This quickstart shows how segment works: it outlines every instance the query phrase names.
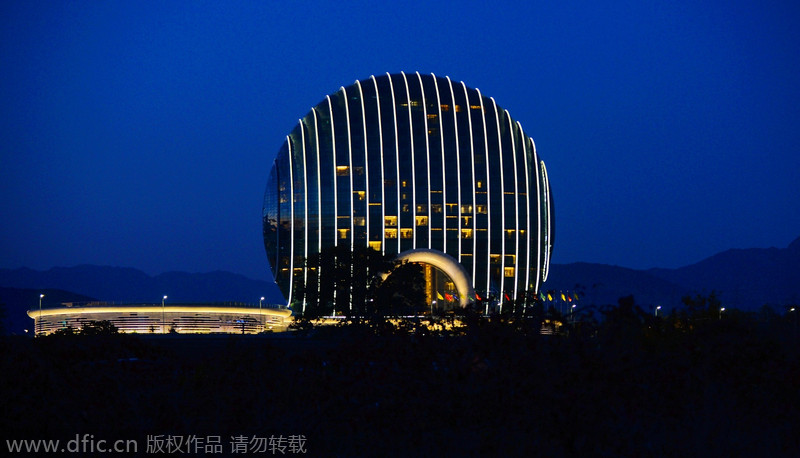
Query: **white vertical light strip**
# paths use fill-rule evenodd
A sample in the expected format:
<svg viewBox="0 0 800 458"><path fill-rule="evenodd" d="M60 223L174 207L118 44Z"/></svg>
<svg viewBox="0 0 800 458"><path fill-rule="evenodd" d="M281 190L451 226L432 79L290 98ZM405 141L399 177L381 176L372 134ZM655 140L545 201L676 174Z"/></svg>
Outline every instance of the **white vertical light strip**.
<svg viewBox="0 0 800 458"><path fill-rule="evenodd" d="M483 122L485 162L486 169L487 209L487 247L489 256L487 258L487 268L486 277L487 297L490 293L491 287L491 239L492 230L491 232L491 182L489 158L488 141L487 129L485 115L485 110L482 96L479 89L475 88L478 94ZM472 107L468 105L470 111Z"/></svg>
<svg viewBox="0 0 800 458"><path fill-rule="evenodd" d="M431 191L430 172L431 168L429 138L427 121L427 102L424 87L420 73L416 72L420 84L420 88L422 97L424 126L425 130L425 144L426 148L427 170L426 176L427 180L427 211L426 211L428 218L427 230L428 240L427 248L431 249L431 217L430 219L431 211Z"/></svg>
<svg viewBox="0 0 800 458"><path fill-rule="evenodd" d="M303 272L304 290L302 306L302 311L304 314L307 303L307 287L308 281L307 276L308 270L308 266L307 262L308 258L309 223L308 212L308 182L305 133L305 126L301 118L299 121L300 126L302 147L303 165L304 200L304 259Z"/></svg>
<svg viewBox="0 0 800 458"><path fill-rule="evenodd" d="M315 130L315 143L317 163L317 186L318 220L318 241L317 252L321 254L322 248L322 221L323 217L322 208L321 181L321 166L320 157L319 136L320 138L318 117L316 108L313 108L312 111L314 116ZM317 267L317 278L318 298L320 297L321 289L321 265Z"/></svg>
<svg viewBox="0 0 800 458"><path fill-rule="evenodd" d="M472 254L472 281L476 282L476 266L478 261L476 253L477 245L477 225L476 221L477 203L477 197L475 171L474 141L473 136L472 113L469 100L468 93L466 86L462 80L461 84L464 91L469 130L470 142L469 141L472 173L471 181L473 201L472 216L473 241ZM455 111L455 98L453 102L454 106L453 108Z"/></svg>
<svg viewBox="0 0 800 458"><path fill-rule="evenodd" d="M349 101L345 87L340 88L343 94L347 129L348 155L349 194L350 200L350 213L349 217L350 225L350 252L354 253L354 217L355 213L354 204L353 166L352 154L352 140L349 107ZM353 266L351 262L350 269L350 285L348 301L349 309L352 310L353 305L352 300L353 286Z"/></svg>
<svg viewBox="0 0 800 458"><path fill-rule="evenodd" d="M330 115L332 154L332 170L334 194L334 215L333 217L334 223L333 227L334 247L338 247L338 193L337 170L337 159L336 150L335 129L332 102L330 96L326 96L328 102ZM337 290L334 287L333 296L333 314L335 317L336 311Z"/></svg>
<svg viewBox="0 0 800 458"><path fill-rule="evenodd" d="M354 252L354 214L355 216L354 201L353 171L352 150L352 142L350 118L349 107L349 102L346 90L343 86L339 89L343 92L347 130L348 152L348 168L350 196L350 251Z"/></svg>
<svg viewBox="0 0 800 458"><path fill-rule="evenodd" d="M507 110L504 111L508 122L508 127L512 142L512 152L514 177L515 201L514 213L515 217L515 238L514 261L514 286L513 299L517 300L519 278L518 274L519 245L519 192L517 172L518 168L517 164L516 139L517 137L509 114Z"/></svg>
<svg viewBox="0 0 800 458"><path fill-rule="evenodd" d="M375 94L378 118L378 129L380 145L381 194L381 213L382 217L379 226L381 229L381 253L385 255L385 180L384 161L383 156L384 152L383 145L383 132L381 112L379 89L376 79L373 74L371 76L375 89Z"/></svg>
<svg viewBox="0 0 800 458"><path fill-rule="evenodd" d="M457 184L456 182L457 191L458 219L458 232L457 236L458 244L458 262L462 263L462 221L463 217L462 212L461 189L460 149L458 131L458 126L455 109L455 100L452 81L447 77L451 96L451 102L453 106L454 128L456 152ZM474 268L475 260L474 251L473 249L472 260L472 264ZM443 182L444 180L444 162L443 164ZM473 230L473 241L475 235ZM474 210L474 201L473 203L473 212ZM446 219L446 212L445 214L445 221ZM474 185L474 178L473 181L473 187Z"/></svg>
<svg viewBox="0 0 800 458"><path fill-rule="evenodd" d="M362 114L362 120L364 143L364 159L365 169L364 173L365 179L365 193L366 197L365 226L366 231L365 246L369 248L370 234L370 190L369 183L370 179L368 151L367 130L367 124L363 92L360 81L355 81L359 91L359 96L361 104Z"/></svg>
<svg viewBox="0 0 800 458"><path fill-rule="evenodd" d="M333 181L334 203L333 229L334 241L334 247L338 247L338 193L337 170L336 139L335 141L335 128L333 114L332 102L329 95L326 97L328 101L330 116L331 133L332 155L332 169Z"/></svg>
<svg viewBox="0 0 800 458"><path fill-rule="evenodd" d="M294 268L294 244L295 240L294 227L294 172L292 164L293 152L291 139L288 135L286 139L288 146L289 179L290 185L290 194L289 198L290 208L290 255L289 278L289 290L287 307L291 306L293 298Z"/></svg>
<svg viewBox="0 0 800 458"><path fill-rule="evenodd" d="M404 72L401 72L405 86L409 122L410 148L411 161L412 183L412 249L416 249L416 237L417 233L416 226L416 187L415 164L414 131L413 126L410 93L407 78Z"/></svg>
<svg viewBox="0 0 800 458"><path fill-rule="evenodd" d="M446 157L444 141L444 136L442 120L441 101L439 97L438 82L436 85L437 95L437 103L439 106L439 124L441 144L442 181L442 200L443 222L442 228L443 238L443 246L442 251L447 254L447 195L446 170ZM455 133L456 157L458 162L458 132L454 106L455 104L453 93L452 81L446 75L451 96L451 109L453 110ZM460 247L461 235L460 230L457 238ZM460 188L460 167L459 169L458 185ZM460 249L459 252L459 262L461 261L460 256ZM434 82L436 83L436 78L434 74Z"/></svg>
<svg viewBox="0 0 800 458"><path fill-rule="evenodd" d="M490 98L492 102L496 121L498 149L499 162L501 207L500 206L501 216L501 225L502 229L501 246L500 279L500 300L502 305L505 296L505 276L506 240L506 230L507 230L505 218L505 183L503 161L503 157L502 136L500 126L499 114L495 100Z"/></svg>
<svg viewBox="0 0 800 458"><path fill-rule="evenodd" d="M547 238L545 241L545 262L543 267L544 271L542 281L545 282L549 276L550 252L552 241L552 216L550 212L549 180L544 162L540 161L543 178L543 190L545 198L545 210L547 217Z"/></svg>
<svg viewBox="0 0 800 458"><path fill-rule="evenodd" d="M526 253L526 268L525 285L526 291L530 286L530 254L532 246L531 245L531 218L530 195L530 190L529 175L530 165L528 161L527 148L527 139L521 124L517 121L522 141L524 162L526 199L526 212L527 218L526 231L528 239ZM538 293L538 286L534 293Z"/></svg>
<svg viewBox="0 0 800 458"><path fill-rule="evenodd" d="M537 246L536 283L535 289L538 291L542 275L541 274L541 234L542 230L541 213L541 203L539 169L539 163L536 152L535 144L533 139L529 139L532 147L531 158L535 166L534 171L536 175L536 190L537 212Z"/></svg>
<svg viewBox="0 0 800 458"><path fill-rule="evenodd" d="M395 97L391 75L387 72L387 77L389 82L391 95L392 95L392 106L394 130L396 165L396 175L395 186L397 193L397 229L398 233L396 238L397 244L396 254L400 253L401 246L400 241L400 232L401 224L400 211L401 207L400 200L400 176L399 171L400 167L399 162L399 146L397 120L397 110L396 97Z"/></svg>

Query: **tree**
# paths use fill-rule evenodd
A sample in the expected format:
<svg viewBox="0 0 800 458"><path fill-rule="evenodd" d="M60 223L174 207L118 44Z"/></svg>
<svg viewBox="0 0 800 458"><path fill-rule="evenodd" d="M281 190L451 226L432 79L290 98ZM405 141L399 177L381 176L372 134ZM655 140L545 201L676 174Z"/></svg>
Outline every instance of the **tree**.
<svg viewBox="0 0 800 458"><path fill-rule="evenodd" d="M82 335L109 335L118 333L118 329L111 321L105 320L96 321L94 320L90 320L84 324L80 333Z"/></svg>

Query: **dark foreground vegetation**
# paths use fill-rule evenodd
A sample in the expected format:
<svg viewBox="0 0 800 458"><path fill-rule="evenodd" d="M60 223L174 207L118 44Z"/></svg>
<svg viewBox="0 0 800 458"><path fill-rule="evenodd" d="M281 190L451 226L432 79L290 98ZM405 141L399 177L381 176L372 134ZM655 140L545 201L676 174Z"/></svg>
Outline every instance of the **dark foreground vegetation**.
<svg viewBox="0 0 800 458"><path fill-rule="evenodd" d="M4 438L71 438L88 432L96 437L138 439L143 456L146 435L221 435L226 456L230 451L230 436L305 435L308 455L341 456L511 455L542 456L797 456L800 451L800 365L796 317L793 313L719 314L712 301L697 299L683 310L661 318L640 311L629 297L610 307L565 322L556 335L540 335L543 316L512 321L466 315L464 328L456 332L434 332L411 320L398 329L381 320L356 321L340 327L319 327L271 336L156 336L114 335L112 331L2 341L0 425Z"/></svg>

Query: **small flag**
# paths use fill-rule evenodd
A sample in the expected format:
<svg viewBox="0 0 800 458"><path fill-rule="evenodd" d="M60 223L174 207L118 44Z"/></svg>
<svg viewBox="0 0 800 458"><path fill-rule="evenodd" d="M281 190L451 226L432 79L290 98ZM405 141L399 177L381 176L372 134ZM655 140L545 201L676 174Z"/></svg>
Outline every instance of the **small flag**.
<svg viewBox="0 0 800 458"><path fill-rule="evenodd" d="M510 299L508 295L509 294L503 294L505 295L505 299L510 301Z"/></svg>
<svg viewBox="0 0 800 458"><path fill-rule="evenodd" d="M562 301L566 301L566 298L564 293L562 291L561 296Z"/></svg>
<svg viewBox="0 0 800 458"><path fill-rule="evenodd" d="M476 291L475 295L477 299L478 300L482 300L482 299L478 294Z"/></svg>
<svg viewBox="0 0 800 458"><path fill-rule="evenodd" d="M573 298L577 301L579 299L577 293L574 293L573 296Z"/></svg>
<svg viewBox="0 0 800 458"><path fill-rule="evenodd" d="M548 296L548 300L552 301L553 299L553 297L551 293L548 293L547 298Z"/></svg>
<svg viewBox="0 0 800 458"><path fill-rule="evenodd" d="M543 292L540 292L540 298L543 302L544 300L545 302L546 298Z"/></svg>
<svg viewBox="0 0 800 458"><path fill-rule="evenodd" d="M445 293L445 298L449 301L453 301L453 296L450 294L449 293Z"/></svg>
<svg viewBox="0 0 800 458"><path fill-rule="evenodd" d="M444 299L441 294L437 291L437 296L439 300L443 300Z"/></svg>

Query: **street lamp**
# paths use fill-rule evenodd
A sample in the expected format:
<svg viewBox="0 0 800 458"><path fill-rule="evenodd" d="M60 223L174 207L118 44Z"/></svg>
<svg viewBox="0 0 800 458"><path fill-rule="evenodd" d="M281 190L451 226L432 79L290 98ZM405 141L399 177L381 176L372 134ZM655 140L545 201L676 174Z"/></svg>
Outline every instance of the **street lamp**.
<svg viewBox="0 0 800 458"><path fill-rule="evenodd" d="M45 295L40 293L39 300L39 312L40 310L38 324L39 325L39 329L37 334L40 334L42 329L42 321L41 323L42 317L42 300Z"/></svg>
<svg viewBox="0 0 800 458"><path fill-rule="evenodd" d="M662 307L660 305L655 308L655 313L654 311L656 318L658 315L658 309L659 311Z"/></svg>
<svg viewBox="0 0 800 458"><path fill-rule="evenodd" d="M723 312L726 310L725 307L721 307L719 311L719 318L721 319Z"/></svg>
<svg viewBox="0 0 800 458"><path fill-rule="evenodd" d="M169 297L165 294L162 298L162 334L165 333L165 300Z"/></svg>
<svg viewBox="0 0 800 458"><path fill-rule="evenodd" d="M265 297L261 296L263 297L260 297L259 306L259 315L262 326L262 330L263 330L264 322L262 313L262 302L264 301Z"/></svg>

